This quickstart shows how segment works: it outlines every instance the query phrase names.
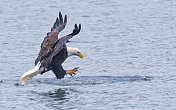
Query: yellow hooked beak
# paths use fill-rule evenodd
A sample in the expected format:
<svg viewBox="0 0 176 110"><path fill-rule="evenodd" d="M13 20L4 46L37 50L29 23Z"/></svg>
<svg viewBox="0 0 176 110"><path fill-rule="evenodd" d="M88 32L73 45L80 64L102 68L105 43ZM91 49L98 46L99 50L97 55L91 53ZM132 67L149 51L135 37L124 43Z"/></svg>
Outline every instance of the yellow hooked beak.
<svg viewBox="0 0 176 110"><path fill-rule="evenodd" d="M82 59L83 59L83 55L84 54L80 53L77 55Z"/></svg>

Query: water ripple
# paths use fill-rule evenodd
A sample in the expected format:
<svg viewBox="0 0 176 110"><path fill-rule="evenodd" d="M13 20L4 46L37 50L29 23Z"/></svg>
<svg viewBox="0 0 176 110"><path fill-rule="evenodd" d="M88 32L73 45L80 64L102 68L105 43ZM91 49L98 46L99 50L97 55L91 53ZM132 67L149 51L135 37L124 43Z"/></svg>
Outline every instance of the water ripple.
<svg viewBox="0 0 176 110"><path fill-rule="evenodd" d="M37 79L36 78L33 82L32 80L32 83L45 84L55 85L62 86L73 86L86 85L90 85L105 84L109 84L121 82L131 82L146 81L150 81L155 78L151 76L82 76L78 77L69 78L62 80L58 80L54 78L55 79L51 78Z"/></svg>

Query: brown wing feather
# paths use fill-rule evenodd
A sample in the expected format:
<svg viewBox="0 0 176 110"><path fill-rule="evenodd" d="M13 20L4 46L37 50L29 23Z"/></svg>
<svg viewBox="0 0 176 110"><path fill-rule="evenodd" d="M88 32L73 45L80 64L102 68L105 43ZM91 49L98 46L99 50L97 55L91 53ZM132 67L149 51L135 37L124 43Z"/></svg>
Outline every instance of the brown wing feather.
<svg viewBox="0 0 176 110"><path fill-rule="evenodd" d="M61 12L59 14L59 18L57 17L55 22L52 28L51 27L51 32L47 33L47 35L44 39L41 45L41 48L37 58L35 61L35 65L45 57L51 54L51 53L54 49L55 43L57 42L58 38L58 34L65 28L67 21L67 16L65 15L64 21L63 23L63 18Z"/></svg>
<svg viewBox="0 0 176 110"><path fill-rule="evenodd" d="M46 68L49 68L51 63L54 59L55 55L56 57L60 55L57 55L66 48L66 45L65 45L69 40L71 38L75 35L76 35L80 32L81 28L81 26L80 24L78 29L78 27L75 23L75 27L72 33L68 35L61 38L56 42L52 52L51 51L51 55L50 53L49 56L44 58L42 61L41 65ZM61 61L64 60L62 57L59 62L63 62ZM66 54L65 57L67 57Z"/></svg>
<svg viewBox="0 0 176 110"><path fill-rule="evenodd" d="M77 24L75 24L75 28L74 28L72 33L66 36L62 37L57 41L55 45L54 50L51 54L51 60L49 61L51 61L53 57L61 51L65 46L64 46L69 40L71 38L79 33L81 29L81 25L80 23L78 28Z"/></svg>

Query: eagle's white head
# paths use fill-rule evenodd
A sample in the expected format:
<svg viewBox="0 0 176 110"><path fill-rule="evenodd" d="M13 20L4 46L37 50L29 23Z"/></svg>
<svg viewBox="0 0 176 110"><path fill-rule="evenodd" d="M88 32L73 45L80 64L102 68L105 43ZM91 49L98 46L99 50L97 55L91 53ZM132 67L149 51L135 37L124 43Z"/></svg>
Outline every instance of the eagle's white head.
<svg viewBox="0 0 176 110"><path fill-rule="evenodd" d="M83 56L83 55L79 49L70 47L67 47L68 57L74 55L79 56L82 60Z"/></svg>

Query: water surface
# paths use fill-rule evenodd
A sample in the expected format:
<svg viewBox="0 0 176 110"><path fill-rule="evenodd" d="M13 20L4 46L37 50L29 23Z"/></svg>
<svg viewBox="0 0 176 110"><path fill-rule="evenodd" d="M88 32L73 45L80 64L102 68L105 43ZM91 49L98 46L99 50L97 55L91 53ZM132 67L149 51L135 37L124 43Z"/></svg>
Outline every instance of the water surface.
<svg viewBox="0 0 176 110"><path fill-rule="evenodd" d="M108 0L88 1L74 0L70 1L58 0L32 0L28 1L20 0L1 0L0 3L0 86L0 109L17 110L31 110L35 109L42 110L56 109L67 110L115 110L119 109L126 110L176 110L176 91L175 87L176 83L176 30L176 1L166 0ZM83 53L85 57L82 61L77 57L70 57L63 65L65 69L70 69L75 67L79 67L79 73L74 77L67 76L61 80L57 80L52 72L45 73L44 75L38 75L25 86L21 86L19 83L20 76L25 72L34 67L34 62L40 48L41 43L46 34L50 29L57 16L59 11L68 16L68 23L65 29L59 36L62 36L71 32L75 23L82 23L82 29L80 34L71 39L72 42L66 45L79 48Z"/></svg>

